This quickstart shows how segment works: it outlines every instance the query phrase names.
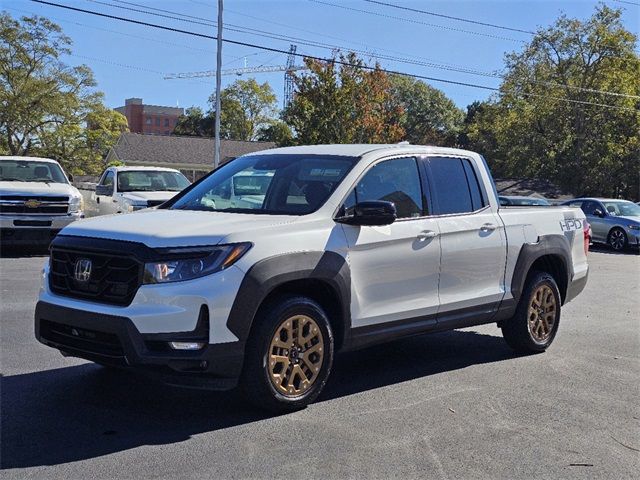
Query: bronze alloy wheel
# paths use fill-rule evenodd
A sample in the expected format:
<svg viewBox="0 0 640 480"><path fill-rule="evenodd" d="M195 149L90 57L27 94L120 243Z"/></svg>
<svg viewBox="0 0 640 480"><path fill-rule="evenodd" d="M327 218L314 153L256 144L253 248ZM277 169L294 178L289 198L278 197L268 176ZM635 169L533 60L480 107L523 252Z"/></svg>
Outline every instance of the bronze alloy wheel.
<svg viewBox="0 0 640 480"><path fill-rule="evenodd" d="M287 397L294 397L301 396L310 389L317 379L322 367L324 356L324 344L321 331L317 323L311 317L304 315L295 315L283 320L276 329L271 341L267 357L267 372L270 380L276 391Z"/></svg>
<svg viewBox="0 0 640 480"><path fill-rule="evenodd" d="M540 285L534 292L531 298L528 310L528 324L529 332L533 341L539 344L544 344L549 338L552 333L557 314L557 307L556 298L551 288L547 285Z"/></svg>

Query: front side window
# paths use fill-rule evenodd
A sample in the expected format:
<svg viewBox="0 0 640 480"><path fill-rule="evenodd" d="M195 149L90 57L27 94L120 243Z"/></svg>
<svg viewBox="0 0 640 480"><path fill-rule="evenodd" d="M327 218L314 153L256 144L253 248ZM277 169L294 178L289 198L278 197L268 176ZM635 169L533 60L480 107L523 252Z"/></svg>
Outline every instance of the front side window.
<svg viewBox="0 0 640 480"><path fill-rule="evenodd" d="M640 206L629 201L604 201L603 203L609 214L615 216L629 216L640 217Z"/></svg>
<svg viewBox="0 0 640 480"><path fill-rule="evenodd" d="M38 182L53 183L68 183L67 179L59 165L56 163L31 160L0 160L0 181Z"/></svg>
<svg viewBox="0 0 640 480"><path fill-rule="evenodd" d="M321 207L357 161L356 157L324 155L279 154L243 156L227 163L213 173L193 189L177 199L170 208L174 209L214 211L242 213L294 215L303 215L311 213Z"/></svg>
<svg viewBox="0 0 640 480"><path fill-rule="evenodd" d="M102 182L100 183L104 186L112 186L114 182L114 172L112 171L108 171L103 178Z"/></svg>
<svg viewBox="0 0 640 480"><path fill-rule="evenodd" d="M401 158L381 162L373 166L358 183L355 188L346 199L344 205L345 209L351 208L357 203L366 201L379 200L392 202L396 205L397 218L414 218L423 216L422 191L416 158Z"/></svg>
<svg viewBox="0 0 640 480"><path fill-rule="evenodd" d="M118 192L149 191L180 191L187 187L190 183L184 175L178 172L164 171L141 170L137 171L124 171L118 173Z"/></svg>
<svg viewBox="0 0 640 480"><path fill-rule="evenodd" d="M467 159L444 157L431 157L429 160L431 176L436 192L438 208L437 214L451 214L468 213L478 210L486 205L479 184L471 163Z"/></svg>

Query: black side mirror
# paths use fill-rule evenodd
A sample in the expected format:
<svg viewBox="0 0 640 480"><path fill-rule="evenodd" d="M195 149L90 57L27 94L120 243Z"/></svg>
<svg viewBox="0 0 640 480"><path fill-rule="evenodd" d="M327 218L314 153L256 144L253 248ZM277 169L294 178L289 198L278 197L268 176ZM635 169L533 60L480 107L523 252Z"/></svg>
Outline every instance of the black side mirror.
<svg viewBox="0 0 640 480"><path fill-rule="evenodd" d="M336 218L335 221L341 223L352 225L371 226L379 226L392 224L396 220L397 216L396 208L393 202L383 201L365 201L356 204L354 207L348 209L343 215Z"/></svg>
<svg viewBox="0 0 640 480"><path fill-rule="evenodd" d="M605 215L603 211L599 209L595 209L593 213L594 213L595 216L601 217L601 218L605 216Z"/></svg>
<svg viewBox="0 0 640 480"><path fill-rule="evenodd" d="M70 183L73 183L74 179L72 174L68 174L67 177L68 175L68 179Z"/></svg>
<svg viewBox="0 0 640 480"><path fill-rule="evenodd" d="M113 185L97 185L95 190L97 195L111 196L112 195L114 190Z"/></svg>

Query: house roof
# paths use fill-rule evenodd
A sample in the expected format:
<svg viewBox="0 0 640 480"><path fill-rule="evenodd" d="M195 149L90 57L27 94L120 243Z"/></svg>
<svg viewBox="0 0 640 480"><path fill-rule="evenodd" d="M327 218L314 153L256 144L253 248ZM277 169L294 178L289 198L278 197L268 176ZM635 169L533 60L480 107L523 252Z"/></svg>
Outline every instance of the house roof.
<svg viewBox="0 0 640 480"><path fill-rule="evenodd" d="M548 180L531 178L496 178L494 181L499 195L504 196L515 196L544 198L558 200L567 200L575 197L569 192L563 191L556 185Z"/></svg>
<svg viewBox="0 0 640 480"><path fill-rule="evenodd" d="M211 169L214 155L214 142L213 138L179 136L147 135L127 132L121 134L116 145L112 147L107 157L108 160L117 159L128 165L143 165L164 166L178 168ZM221 164L244 154L276 147L273 142L259 142L228 140L221 140Z"/></svg>

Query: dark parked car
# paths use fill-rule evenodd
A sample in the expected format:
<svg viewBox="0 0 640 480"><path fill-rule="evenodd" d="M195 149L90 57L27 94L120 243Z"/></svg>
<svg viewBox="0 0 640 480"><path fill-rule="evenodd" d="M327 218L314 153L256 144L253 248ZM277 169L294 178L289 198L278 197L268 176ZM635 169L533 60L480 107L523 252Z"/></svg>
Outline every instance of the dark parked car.
<svg viewBox="0 0 640 480"><path fill-rule="evenodd" d="M564 205L579 207L583 210L592 229L592 242L605 243L618 252L628 247L640 247L640 206L630 201L615 199L589 198L579 198L565 202Z"/></svg>
<svg viewBox="0 0 640 480"><path fill-rule="evenodd" d="M550 203L546 199L542 198L522 196L499 196L500 205L503 206L550 206Z"/></svg>

